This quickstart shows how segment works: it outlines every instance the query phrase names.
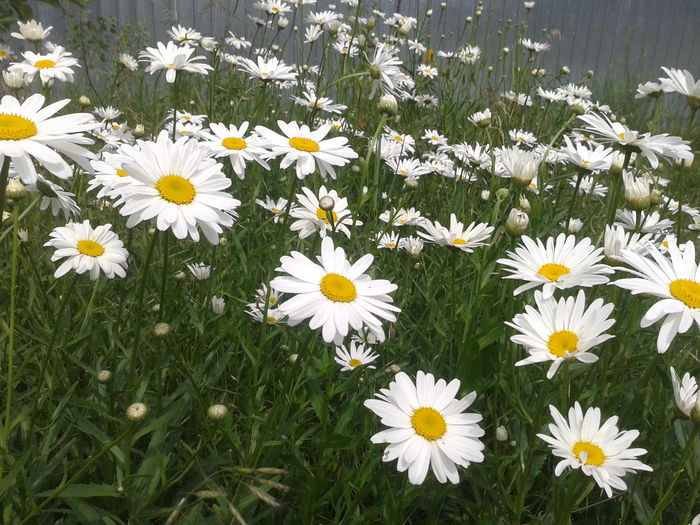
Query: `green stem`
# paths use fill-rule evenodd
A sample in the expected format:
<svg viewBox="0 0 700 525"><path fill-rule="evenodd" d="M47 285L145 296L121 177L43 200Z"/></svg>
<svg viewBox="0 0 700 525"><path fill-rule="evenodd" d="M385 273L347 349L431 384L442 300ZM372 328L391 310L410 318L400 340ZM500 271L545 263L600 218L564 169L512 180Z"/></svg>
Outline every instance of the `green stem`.
<svg viewBox="0 0 700 525"><path fill-rule="evenodd" d="M657 505L653 513L647 522L650 525L661 522L662 512L668 504L674 489L676 483L680 477L684 470L685 463L695 449L695 446L697 442L696 438L700 429L699 425L695 425L691 434L682 452L680 461L673 478L670 484L667 488L661 500Z"/></svg>
<svg viewBox="0 0 700 525"><path fill-rule="evenodd" d="M163 239L163 258L161 282L159 313L159 320L161 321L164 319L166 298L167 276L169 253L169 235L165 235Z"/></svg>
<svg viewBox="0 0 700 525"><path fill-rule="evenodd" d="M18 219L21 223L21 221L42 198L40 195L34 198L34 199L20 215ZM1 243L11 230L8 229L0 235L0 241ZM2 212L0 210L0 215ZM2 184L0 181L0 185Z"/></svg>
<svg viewBox="0 0 700 525"><path fill-rule="evenodd" d="M345 80L358 77L370 75L370 71L363 71L346 75L334 81L326 86L324 86L322 90L319 90L319 96L325 94L330 88L339 83Z"/></svg>
<svg viewBox="0 0 700 525"><path fill-rule="evenodd" d="M0 231L2 228L2 217L4 212L6 191L8 180L9 169L11 160L11 157L4 155L4 161L2 167L0 171Z"/></svg>

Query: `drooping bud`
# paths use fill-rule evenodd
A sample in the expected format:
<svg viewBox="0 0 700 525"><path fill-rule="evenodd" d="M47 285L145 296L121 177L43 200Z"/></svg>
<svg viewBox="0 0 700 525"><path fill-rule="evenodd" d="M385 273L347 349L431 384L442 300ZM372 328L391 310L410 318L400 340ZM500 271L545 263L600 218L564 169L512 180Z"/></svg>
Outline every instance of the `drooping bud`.
<svg viewBox="0 0 700 525"><path fill-rule="evenodd" d="M529 216L525 213L513 207L510 212L505 225L505 229L508 234L514 237L521 236L527 229L529 222Z"/></svg>
<svg viewBox="0 0 700 525"><path fill-rule="evenodd" d="M8 182L6 188L6 197L13 200L19 200L25 197L28 192L26 188L18 178L11 178Z"/></svg>
<svg viewBox="0 0 700 525"><path fill-rule="evenodd" d="M321 197L321 199L319 199L319 207L323 210L327 212L333 210L335 203L334 199L328 195Z"/></svg>
<svg viewBox="0 0 700 525"><path fill-rule="evenodd" d="M83 95L79 97L79 104L85 107L89 106L91 105L91 101L87 96Z"/></svg>
<svg viewBox="0 0 700 525"><path fill-rule="evenodd" d="M384 94L380 99L378 104L378 108L381 112L390 116L396 115L398 112L398 103L396 99L393 95L389 94Z"/></svg>

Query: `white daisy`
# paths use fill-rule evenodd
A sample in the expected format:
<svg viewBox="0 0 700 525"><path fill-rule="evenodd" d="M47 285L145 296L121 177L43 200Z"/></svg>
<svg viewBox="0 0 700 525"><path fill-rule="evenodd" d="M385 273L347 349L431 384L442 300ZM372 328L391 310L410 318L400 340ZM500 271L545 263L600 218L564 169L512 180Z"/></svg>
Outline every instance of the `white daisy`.
<svg viewBox="0 0 700 525"><path fill-rule="evenodd" d="M547 378L551 379L565 360L574 359L589 364L598 361L597 355L589 353L590 349L615 336L603 333L616 322L608 317L615 306L611 303L603 304L603 299L596 299L586 310L584 290L580 290L576 297L560 298L557 302L555 298L544 299L540 291L535 292L534 297L537 308L526 306L525 313L516 315L512 322L504 323L521 332L510 338L512 342L524 346L530 355L526 358L515 363L515 367L543 362L552 361L547 373Z"/></svg>
<svg viewBox="0 0 700 525"><path fill-rule="evenodd" d="M629 267L621 267L620 270L627 271L637 277L618 280L610 283L630 291L634 295L642 293L652 295L661 299L650 308L641 319L640 326L644 328L664 319L657 338L657 352L662 353L667 351L677 333L686 333L692 326L694 321L700 328L700 267L695 261L695 246L691 240L684 244L682 250L671 240L668 247L668 257L664 256L655 245L648 245L649 258L628 250L622 250L621 259Z"/></svg>
<svg viewBox="0 0 700 525"><path fill-rule="evenodd" d="M353 370L359 366L366 366L367 369L375 369L375 366L369 364L376 360L380 356L372 352L372 348L368 346L365 350L365 344L351 340L349 352L344 345L336 346L336 353L335 362L342 366L341 371L348 371Z"/></svg>
<svg viewBox="0 0 700 525"><path fill-rule="evenodd" d="M377 246L380 249L397 250L400 245L399 234L394 232L387 232L379 234L376 238Z"/></svg>
<svg viewBox="0 0 700 525"><path fill-rule="evenodd" d="M573 235L561 233L557 238L549 237L546 241L546 245L539 239L534 240L527 236L521 236L522 243L517 246L514 252L507 251L508 258L498 259L498 263L504 265L511 274L504 277L506 279L517 279L528 281L514 290L514 295L542 285L543 298L547 299L553 295L555 289L564 289L579 286L588 287L606 283L610 280L607 276L615 271L605 264L600 264L603 249L594 247L588 237L577 243Z"/></svg>
<svg viewBox="0 0 700 525"><path fill-rule="evenodd" d="M212 151L217 158L228 156L232 167L239 179L243 180L245 175L246 162L255 161L267 170L271 169L264 159L269 152L262 146L263 141L256 135L245 136L249 124L246 120L238 128L234 125L227 126L222 123L211 123L209 128L213 134L201 131L199 135L204 139L200 144Z"/></svg>
<svg viewBox="0 0 700 525"><path fill-rule="evenodd" d="M619 264L623 262L621 256L623 250L630 250L641 255L645 255L648 251L648 246L653 240L652 234L644 234L627 232L621 225L614 226L606 225L604 239L604 254L607 262Z"/></svg>
<svg viewBox="0 0 700 525"><path fill-rule="evenodd" d="M218 244L222 226L231 227L236 216L235 210L241 203L224 191L232 183L223 173L221 164L208 157L206 152L194 141L183 137L173 144L166 131L162 131L155 142L138 141L139 148L125 146L121 151L130 159L124 163L123 168L133 180L127 185L119 187L121 198L115 205L123 205L120 210L121 215L129 217L126 224L130 228L141 222L156 217L156 227L162 231L171 228L176 238L183 239L189 235L195 241L199 241L199 228L211 244Z"/></svg>
<svg viewBox="0 0 700 525"><path fill-rule="evenodd" d="M257 62L244 57L237 57L237 64L239 69L249 74L251 79L254 78L269 82L276 81L280 82L296 80L297 74L292 66L288 66L282 61L274 57L265 58L261 56L257 56Z"/></svg>
<svg viewBox="0 0 700 525"><path fill-rule="evenodd" d="M85 170L91 171L89 160L95 158L94 154L80 146L94 143L91 139L84 136L83 132L93 129L96 125L90 113L78 113L52 117L58 111L70 103L69 98L43 107L45 100L44 95L34 94L21 103L14 97L7 95L0 100L0 166L6 155L11 157L12 165L25 184L30 184L36 181L37 173L31 158L35 159L52 174L65 180L72 176L73 170L58 153L62 153L77 163Z"/></svg>
<svg viewBox="0 0 700 525"><path fill-rule="evenodd" d="M332 128L328 125L323 125L316 130L312 131L305 125L300 126L295 122L286 123L280 119L277 123L284 136L262 126L258 126L254 129L265 141L267 147L271 149L271 157L284 156L280 164L281 169L285 169L296 162L296 176L301 179L315 171L317 166L322 178L326 179L329 174L335 180L337 176L333 166L344 166L354 159L358 158L358 154L347 145L348 141L346 137L339 137L323 140Z"/></svg>
<svg viewBox="0 0 700 525"><path fill-rule="evenodd" d="M188 269L195 278L197 280L201 281L209 279L211 273L212 267L202 262L185 265Z"/></svg>
<svg viewBox="0 0 700 525"><path fill-rule="evenodd" d="M568 423L555 407L550 404L550 411L555 423L548 426L552 436L541 434L536 435L549 444L553 454L562 459L554 469L557 477L568 467L581 470L585 475L593 477L599 487L604 489L608 497L612 497L612 489L624 490L628 488L622 478L628 472L635 473L639 470L652 471L652 469L635 458L647 453L645 449L629 448L631 444L639 435L638 430L620 431L617 426L618 416L613 416L601 425L601 412L599 408L589 408L584 415L578 401L568 411Z"/></svg>
<svg viewBox="0 0 700 525"><path fill-rule="evenodd" d="M616 211L616 221L613 225L622 227L627 230L636 230L638 226L641 233L645 233L656 234L665 233L672 228L675 223L669 219L661 219L659 212L655 211L650 213L642 211L633 211L624 209Z"/></svg>
<svg viewBox="0 0 700 525"><path fill-rule="evenodd" d="M41 175L37 175L33 183L27 185L27 190L31 192L38 192L43 196L40 205L40 211L50 208L53 215L57 216L59 212L63 212L65 219L69 220L72 215L79 215L81 211L73 197L75 197L74 193L65 191L64 189L48 180L44 179Z"/></svg>
<svg viewBox="0 0 700 525"><path fill-rule="evenodd" d="M205 56L191 56L196 50L186 45L179 47L169 40L166 45L158 41L157 48L149 47L139 55L140 60L150 62L145 71L152 74L161 70L166 70L166 81L174 84L177 71L186 71L206 76L209 70L213 69L211 65L199 63L197 61L205 60Z"/></svg>
<svg viewBox="0 0 700 525"><path fill-rule="evenodd" d="M25 75L28 82L32 81L38 72L42 83L45 84L53 80L57 80L67 82L74 82L72 67L80 67L77 59L73 58L71 53L65 51L64 47L58 46L51 52L46 54L39 54L28 51L22 54L24 61L12 63L9 70L21 70Z"/></svg>
<svg viewBox="0 0 700 525"><path fill-rule="evenodd" d="M674 368L670 367L673 391L675 403L680 412L687 418L690 418L692 410L697 403L698 391L698 386L695 378L686 372L680 380Z"/></svg>
<svg viewBox="0 0 700 525"><path fill-rule="evenodd" d="M266 196L264 201L260 199L255 199L255 203L269 211L273 214L273 222L277 223L284 214L288 203L288 200L284 198L280 198L275 200L268 196Z"/></svg>
<svg viewBox="0 0 700 525"><path fill-rule="evenodd" d="M25 22L18 21L19 33L15 32L11 33L11 36L18 39L26 40L33 43L37 43L46 38L50 33L53 27L54 26L43 27L42 24L33 19L31 21Z"/></svg>
<svg viewBox="0 0 700 525"><path fill-rule="evenodd" d="M425 218L417 224L426 231L416 233L428 242L442 245L451 246L467 253L471 253L474 248L489 245L484 242L489 237L495 228L485 223L478 223L473 222L465 229L463 223L458 221L455 214L451 214L449 229L444 227L437 220L433 223Z"/></svg>
<svg viewBox="0 0 700 525"><path fill-rule="evenodd" d="M298 219L290 225L290 230L299 232L299 236L302 240L317 232L323 239L327 234L340 231L350 239L351 233L348 226L357 226L362 225L361 221L353 220L352 213L348 208L348 202L346 198L340 198L335 190L328 191L325 186L321 186L317 195L308 188L302 188L303 194L296 194L299 205L290 211L290 217ZM329 209L322 209L319 202L326 197L331 199L334 205Z"/></svg>
<svg viewBox="0 0 700 525"><path fill-rule="evenodd" d="M314 329L321 328L324 341L329 342L334 340L339 343L348 333L349 327L358 330L366 327L383 341L384 334L380 318L392 322L396 320L395 312L400 312L399 308L391 304L392 299L388 294L396 290L397 286L384 279L372 279L363 272L369 268L373 260L373 255L366 254L353 264L347 261L343 248L335 248L331 237L325 237L322 242L318 265L299 252L293 251L290 256L282 256L279 270L289 275L278 276L269 284L277 291L296 294L280 306L280 311L289 316L289 324L293 326L310 317L309 328Z"/></svg>
<svg viewBox="0 0 700 525"><path fill-rule="evenodd" d="M412 226L417 224L421 218L421 212L413 208L406 209L402 208L397 209L393 207L391 210L387 210L380 214L379 219L384 222L390 223L394 226L405 226L410 225Z"/></svg>
<svg viewBox="0 0 700 525"><path fill-rule="evenodd" d="M91 280L96 280L102 272L109 280L116 276L125 277L126 273L128 253L119 237L111 229L111 224L100 225L93 229L88 220L81 223L75 223L69 222L66 226L55 228L50 234L51 239L43 245L57 248L50 260L55 261L66 258L54 273L54 278L60 278L72 269L78 274L89 272Z"/></svg>
<svg viewBox="0 0 700 525"><path fill-rule="evenodd" d="M397 469L400 473L408 470L409 482L417 485L423 483L430 467L440 483L450 482L454 484L460 482L457 465L467 468L471 462L482 462L484 445L479 439L486 432L477 425L483 419L478 413L463 413L476 400L476 393L472 392L460 400L456 398L461 382L456 378L448 383L442 378L436 382L433 375L418 371L415 385L405 372L398 373L387 389L381 389L374 399L365 400L364 405L381 418L381 423L391 428L371 436L372 443L388 443L383 456L383 462L398 460Z"/></svg>

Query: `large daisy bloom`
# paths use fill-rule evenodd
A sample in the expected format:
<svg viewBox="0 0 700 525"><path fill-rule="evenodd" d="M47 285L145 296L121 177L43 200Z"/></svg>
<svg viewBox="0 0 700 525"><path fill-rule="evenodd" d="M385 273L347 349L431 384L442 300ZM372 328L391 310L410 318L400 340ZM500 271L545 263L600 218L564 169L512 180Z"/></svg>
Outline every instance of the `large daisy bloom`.
<svg viewBox="0 0 700 525"><path fill-rule="evenodd" d="M628 290L634 295L642 293L653 295L661 299L648 310L641 320L640 327L647 327L664 318L657 339L657 351L664 354L677 334L686 332L693 326L693 320L700 327L700 267L695 260L695 247L692 241L688 241L680 249L672 239L668 244L667 257L663 255L655 245L647 246L649 258L629 250L622 250L621 260L628 266L619 268L637 277L622 279L610 283Z"/></svg>
<svg viewBox="0 0 700 525"><path fill-rule="evenodd" d="M102 272L109 280L116 276L125 277L126 273L128 253L122 242L115 233L111 231L111 224L100 225L93 229L88 220L81 223L69 223L64 227L57 227L50 234L51 239L43 245L56 248L51 260L65 259L55 272L54 277L58 278L73 270L79 274L89 272L91 280L96 280Z"/></svg>
<svg viewBox="0 0 700 525"><path fill-rule="evenodd" d="M555 467L555 475L559 476L568 467L581 470L585 475L593 477L598 486L605 490L608 497L612 497L612 489L626 490L627 486L622 478L628 472L635 473L639 470L652 471L652 468L636 459L648 451L640 448L629 448L631 444L639 435L638 430L620 431L617 426L618 416L613 416L601 425L601 412L599 408L589 408L584 415L578 402L568 411L568 423L557 409L550 405L550 411L555 424L549 424L549 430L552 435L536 434L549 444L554 456L563 458Z"/></svg>
<svg viewBox="0 0 700 525"><path fill-rule="evenodd" d="M5 156L11 157L12 165L25 184L31 184L37 181L37 172L31 158L36 159L48 172L62 179L67 179L72 176L73 170L59 153L66 155L87 171L91 171L89 160L95 158L94 154L78 145L93 144L92 140L84 136L82 132L90 130L97 126L93 121L93 116L88 113L78 113L52 117L57 112L69 103L69 98L43 107L46 98L40 94L34 94L22 102L10 95L3 96L0 102L0 166L4 161Z"/></svg>
<svg viewBox="0 0 700 525"><path fill-rule="evenodd" d="M170 41L165 45L158 41L157 48L149 47L139 55L140 60L150 62L145 71L152 74L160 70L166 70L166 81L169 83L174 83L176 78L176 73L178 70L190 72L206 76L209 70L213 69L209 64L196 63L201 60L205 60L204 56L192 56L195 50L187 45L180 47Z"/></svg>
<svg viewBox="0 0 700 525"><path fill-rule="evenodd" d="M400 473L408 470L409 480L412 484L422 484L430 466L440 484L450 480L454 485L460 481L457 465L467 468L471 462L482 462L484 445L479 439L485 432L477 424L483 419L478 413L463 413L476 400L476 393L472 392L461 399L456 398L461 382L456 378L448 383L442 378L436 382L433 375L418 371L415 384L404 372L398 373L387 389L381 389L376 399L365 400L364 405L381 418L381 423L391 428L371 436L372 443L388 443L383 456L383 462L398 460L397 469Z"/></svg>
<svg viewBox="0 0 700 525"><path fill-rule="evenodd" d="M215 157L228 157L235 173L241 180L245 178L245 170L247 162L255 161L266 169L271 169L264 159L268 153L266 149L261 146L262 140L256 135L245 136L249 125L247 121L237 128L234 124L227 126L222 123L211 123L209 127L212 133L200 132L199 135L205 139L200 144L214 152Z"/></svg>
<svg viewBox="0 0 700 525"><path fill-rule="evenodd" d="M279 271L288 274L274 278L270 284L274 290L295 295L280 305L280 311L289 317L288 323L291 327L310 317L309 328L314 329L321 328L324 341L340 344L351 326L356 332L366 327L381 340L385 338L380 319L392 322L396 320L395 312L400 312L399 308L391 304L392 299L388 294L396 290L398 286L384 279L373 279L364 273L373 262L373 255L366 254L353 264L348 261L342 248L335 248L331 237L325 237L322 242L319 265L295 250L288 256L282 256Z"/></svg>
<svg viewBox="0 0 700 525"><path fill-rule="evenodd" d="M222 173L222 165L207 156L207 152L194 141L184 137L173 143L166 132L162 131L155 142L138 141L138 147L124 146L121 152L130 159L124 162L123 169L132 180L127 184L115 188L122 196L115 205L123 205L119 212L128 218L126 226L130 228L141 222L156 217L156 227L162 231L171 229L176 238L183 239L189 235L195 241L199 241L199 228L212 244L218 244L219 236L223 231L222 226L231 227L236 216L235 210L241 203L224 191L232 182Z"/></svg>
<svg viewBox="0 0 700 525"><path fill-rule="evenodd" d="M525 313L517 314L512 322L505 322L520 333L512 336L511 341L525 347L530 355L526 358L517 362L514 366L520 366L551 361L546 378L551 379L565 360L574 359L584 363L594 363L599 359L588 350L615 336L603 333L614 324L616 320L608 318L614 307L613 303L603 304L603 299L597 299L586 309L586 300L584 291L580 290L576 297L560 298L557 302L555 298L544 299L541 291L536 291L534 296L537 307L525 306Z"/></svg>
<svg viewBox="0 0 700 525"><path fill-rule="evenodd" d="M324 125L313 131L306 125L298 126L296 122L286 123L280 119L277 123L284 136L262 126L256 126L255 131L265 139L267 147L271 149L271 157L284 156L279 167L285 169L296 162L296 173L298 178L302 179L315 171L317 165L322 178L326 179L329 174L335 180L336 174L333 166L343 166L349 163L351 159L357 159L359 155L347 146L348 140L344 137L336 137L331 139L323 140L330 130L332 126Z"/></svg>
<svg viewBox="0 0 700 525"><path fill-rule="evenodd" d="M577 243L573 235L568 236L562 233L556 239L551 237L546 240L546 245L539 239L534 240L527 236L522 237L522 243L516 247L515 252L507 252L508 258L498 259L498 263L504 265L511 274L504 277L506 279L517 279L528 281L514 290L514 295L542 285L543 298L547 299L553 295L555 289L564 289L578 286L587 287L606 283L610 280L607 276L615 271L605 264L598 264L603 257L601 248L595 249L588 237Z"/></svg>
<svg viewBox="0 0 700 525"><path fill-rule="evenodd" d="M698 393L698 386L695 378L686 372L680 379L674 368L670 367L673 391L675 404L679 410L686 418L690 418L692 409L696 405Z"/></svg>
<svg viewBox="0 0 700 525"><path fill-rule="evenodd" d="M466 229L462 222L458 221L455 214L451 214L449 229L444 227L437 221L434 223L426 219L419 221L417 225L426 231L416 233L428 242L442 245L451 246L464 252L471 253L474 248L489 245L484 242L493 232L494 228L485 223L471 223Z"/></svg>

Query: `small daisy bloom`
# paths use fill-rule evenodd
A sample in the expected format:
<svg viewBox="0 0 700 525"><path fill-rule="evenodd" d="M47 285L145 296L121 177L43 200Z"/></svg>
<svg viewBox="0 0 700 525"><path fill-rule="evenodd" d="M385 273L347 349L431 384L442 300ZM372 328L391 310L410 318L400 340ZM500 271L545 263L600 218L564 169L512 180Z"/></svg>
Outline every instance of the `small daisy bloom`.
<svg viewBox="0 0 700 525"><path fill-rule="evenodd" d="M71 53L65 51L63 47L57 46L53 51L47 54L37 54L30 51L23 53L24 62L14 62L10 67L11 70L21 70L25 75L28 82L32 81L38 72L42 83L45 84L53 80L57 80L67 82L74 82L72 67L80 67L77 59L73 58Z"/></svg>
<svg viewBox="0 0 700 525"><path fill-rule="evenodd" d="M344 166L354 159L358 158L358 154L347 145L348 141L346 137L339 137L323 140L330 131L331 127L325 124L313 131L306 125L299 126L296 122L286 123L280 119L277 123L284 136L262 126L258 126L254 129L265 141L267 147L271 149L270 157L284 156L280 164L281 169L285 169L296 162L296 175L300 179L315 172L317 166L322 178L326 179L329 174L334 180L337 176L333 166Z"/></svg>
<svg viewBox="0 0 700 525"><path fill-rule="evenodd" d="M140 222L156 217L156 227L162 231L170 228L177 239L183 239L189 235L195 241L200 241L199 228L211 244L218 244L222 226L231 227L236 216L235 210L241 203L225 191L232 183L222 172L222 165L207 156L207 152L194 141L184 137L173 143L166 132L162 131L155 142L138 141L138 148L126 146L120 151L130 159L124 163L123 168L132 179L129 184L118 187L120 198L116 205L123 205L120 210L121 215L128 217L126 225L130 229Z"/></svg>
<svg viewBox="0 0 700 525"><path fill-rule="evenodd" d="M324 341L340 344L351 326L357 332L365 326L381 340L385 337L380 318L392 322L396 320L395 312L400 312L399 308L391 304L392 299L388 294L398 289L395 284L383 279L373 279L363 272L369 268L374 260L372 255L366 254L353 264L348 261L342 248L335 248L331 237L325 237L322 242L319 265L298 252L293 251L290 256L282 256L279 271L289 274L276 277L269 285L278 292L296 294L280 306L280 311L289 317L288 325L293 326L310 317L309 328L314 329L321 328Z"/></svg>
<svg viewBox="0 0 700 525"><path fill-rule="evenodd" d="M536 291L534 296L537 309L527 305L525 313L516 315L512 322L504 323L521 333L511 337L512 342L524 346L530 355L526 358L517 362L514 366L520 366L543 362L552 361L546 376L551 379L565 360L574 359L589 364L598 361L597 355L589 353L590 349L615 336L603 333L616 322L608 317L615 306L611 303L603 304L603 299L596 299L586 310L584 290L580 290L576 297L560 298L557 302L555 298L544 299L541 291Z"/></svg>
<svg viewBox="0 0 700 525"><path fill-rule="evenodd" d="M59 154L60 152L79 164L86 171L91 172L89 160L95 158L94 154L79 145L91 145L94 141L84 136L83 132L93 129L97 124L93 122L93 116L88 113L79 113L53 117L53 115L69 103L69 99L56 102L42 108L46 99L40 94L34 94L21 103L14 97L7 95L0 100L0 165L6 155L11 157L12 165L21 179L26 184L34 183L37 179L37 173L31 158L35 159L50 173L62 179L69 179L74 171Z"/></svg>
<svg viewBox="0 0 700 525"><path fill-rule="evenodd" d="M263 141L256 135L245 137L249 124L246 120L238 128L234 125L227 126L222 123L213 123L208 126L212 133L200 132L199 135L204 139L200 144L213 152L216 158L227 156L235 173L242 181L245 177L246 162L255 161L267 170L271 169L264 159L269 152L261 145Z"/></svg>
<svg viewBox="0 0 700 525"><path fill-rule="evenodd" d="M516 279L529 281L515 289L514 296L543 284L543 296L546 300L553 295L555 289L564 289L579 286L588 287L606 283L610 280L607 276L615 271L605 264L599 264L603 257L601 248L595 248L588 237L577 243L573 235L561 233L557 238L549 237L546 241L546 245L539 239L534 240L527 236L521 236L522 243L517 246L514 252L507 251L508 258L498 259L498 263L504 265L511 274L504 277L506 279Z"/></svg>
<svg viewBox="0 0 700 525"><path fill-rule="evenodd" d="M589 408L584 415L578 402L568 411L568 423L554 406L550 405L550 412L555 423L548 426L552 436L537 433L538 437L548 443L554 456L562 458L555 468L555 473L557 477L568 467L581 470L586 476L592 476L600 488L604 489L608 497L612 497L612 489L626 490L627 486L622 478L627 473L635 473L640 470L651 471L653 469L635 458L648 452L640 448L628 448L639 435L638 430L620 431L617 426L618 416L613 416L601 425L601 412L599 408Z"/></svg>
<svg viewBox="0 0 700 525"><path fill-rule="evenodd" d="M397 469L400 473L408 470L409 481L415 485L422 484L430 467L439 483L451 482L456 485L459 481L458 465L467 468L471 462L482 463L484 445L479 438L486 432L477 424L483 419L478 413L463 413L476 400L476 393L472 392L460 400L456 397L460 388L460 380L454 379L448 383L442 378L436 382L433 375L418 371L415 383L403 372L398 373L387 389L381 389L374 399L366 400L363 405L380 417L383 425L391 427L371 436L371 443L388 443L382 459L385 463L398 459Z"/></svg>
<svg viewBox="0 0 700 525"><path fill-rule="evenodd" d="M443 245L451 246L467 253L471 253L474 248L489 245L484 242L489 237L495 228L485 223L478 224L473 222L465 229L463 223L458 221L455 214L450 214L450 225L449 229L444 227L437 221L433 223L425 218L417 225L426 231L416 233L428 242Z"/></svg>
<svg viewBox="0 0 700 525"><path fill-rule="evenodd" d="M191 56L196 50L186 45L179 47L169 40L166 45L160 42L157 43L157 48L149 47L139 55L141 60L150 62L145 71L151 74L161 70L166 70L166 81L169 83L174 83L176 78L176 71L186 71L206 76L209 70L213 69L211 65L198 63L198 61L205 60L204 56Z"/></svg>
<svg viewBox="0 0 700 525"><path fill-rule="evenodd" d="M15 32L11 33L11 36L18 39L25 40L34 43L36 43L48 37L53 27L54 26L43 27L42 24L33 19L27 22L22 22L18 21L19 33Z"/></svg>
<svg viewBox="0 0 700 525"><path fill-rule="evenodd" d="M281 82L288 81L295 81L297 74L292 66L288 66L282 61L274 57L265 58L261 56L257 56L257 63L250 59L243 57L237 57L237 65L240 70L249 74L251 79L256 77L265 82L277 81Z"/></svg>
<svg viewBox="0 0 700 525"><path fill-rule="evenodd" d="M378 248L381 249L395 250L399 248L400 244L399 235L398 233L390 232L379 234L376 239Z"/></svg>
<svg viewBox="0 0 700 525"><path fill-rule="evenodd" d="M643 234L627 232L622 226L614 226L606 225L604 237L604 253L606 262L614 264L620 264L623 262L621 256L622 250L630 250L641 255L645 255L648 251L647 246L653 242L653 236L649 234L641 235Z"/></svg>
<svg viewBox="0 0 700 525"><path fill-rule="evenodd" d="M121 53L119 57L119 62L127 69L133 72L138 70L138 61L132 56L126 53Z"/></svg>
<svg viewBox="0 0 700 525"><path fill-rule="evenodd" d="M376 360L380 356L372 351L372 347L365 348L364 344L351 340L349 352L344 345L336 346L336 353L335 362L342 366L341 371L348 371L353 370L359 366L367 365L366 369L375 369L375 366L369 364Z"/></svg>
<svg viewBox="0 0 700 525"><path fill-rule="evenodd" d="M111 231L111 224L100 225L93 229L88 220L81 223L69 223L65 226L55 228L50 234L51 239L43 245L57 248L50 260L55 261L66 258L54 273L54 278L60 278L72 269L78 274L89 272L91 281L97 280L102 272L109 280L116 276L125 277L126 273L128 253L122 242L115 233Z"/></svg>
<svg viewBox="0 0 700 525"><path fill-rule="evenodd" d="M612 225L621 227L625 229L635 231L639 225L640 233L657 234L665 233L672 228L675 222L669 219L661 219L659 212L655 211L650 213L642 211L635 211L625 209L616 211L616 222Z"/></svg>
<svg viewBox="0 0 700 525"><path fill-rule="evenodd" d="M700 267L695 260L695 246L690 240L679 248L672 239L668 246L668 257L664 256L655 245L647 246L649 258L629 250L622 250L621 259L628 266L619 268L636 276L618 280L610 283L630 291L634 295L642 293L652 295L661 299L650 308L641 319L640 326L644 328L664 319L657 338L657 351L664 354L678 333L686 333L692 326L694 321L700 328Z"/></svg>
<svg viewBox="0 0 700 525"><path fill-rule="evenodd" d="M436 78L438 75L438 70L434 67L427 64L422 64L417 67L418 74L424 77L432 79Z"/></svg>
<svg viewBox="0 0 700 525"><path fill-rule="evenodd" d="M269 211L273 214L273 222L277 223L284 214L288 203L288 200L284 198L280 198L275 201L275 200L268 196L266 196L264 201L260 199L255 199L255 203Z"/></svg>
<svg viewBox="0 0 700 525"><path fill-rule="evenodd" d="M362 226L362 221L353 220L352 213L348 208L348 202L346 198L340 198L335 190L328 191L325 186L321 186L317 195L308 188L302 188L303 194L296 194L299 205L290 211L290 217L297 219L290 227L291 231L298 231L301 239L307 238L315 233L319 234L322 238L329 234L338 231L350 238L351 234L348 226ZM332 200L332 207L328 209L321 209L321 202L324 198Z"/></svg>
<svg viewBox="0 0 700 525"><path fill-rule="evenodd" d="M44 179L41 175L37 175L36 180L32 183L27 185L28 192L38 192L43 196L40 205L40 210L42 211L50 208L52 215L57 216L59 212L63 212L64 217L68 221L72 215L79 215L81 211L73 197L75 197L74 193L65 191L59 185L55 184L48 180ZM13 173L12 168L9 173Z"/></svg>
<svg viewBox="0 0 700 525"><path fill-rule="evenodd" d="M692 409L696 405L698 393L698 386L695 378L686 372L680 380L674 368L670 367L671 377L675 404L679 410L686 418L690 418Z"/></svg>
<svg viewBox="0 0 700 525"><path fill-rule="evenodd" d="M197 280L201 281L209 279L211 273L212 267L202 262L198 263L194 263L186 265L188 269L195 278Z"/></svg>
<svg viewBox="0 0 700 525"><path fill-rule="evenodd" d="M405 226L410 225L412 226L417 224L421 218L421 212L413 208L406 209L402 208L397 209L393 208L391 210L387 210L380 214L379 219L384 222L390 223L394 226Z"/></svg>

